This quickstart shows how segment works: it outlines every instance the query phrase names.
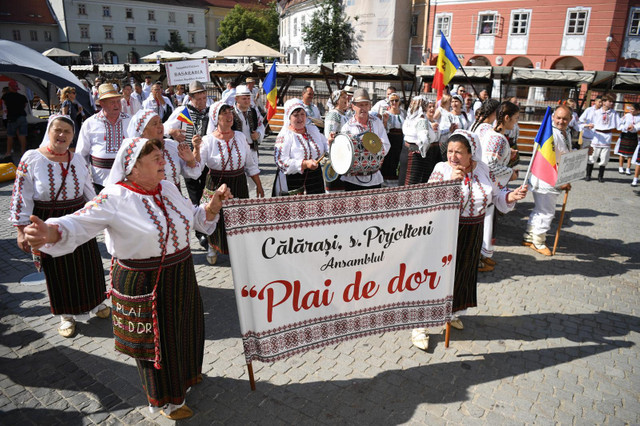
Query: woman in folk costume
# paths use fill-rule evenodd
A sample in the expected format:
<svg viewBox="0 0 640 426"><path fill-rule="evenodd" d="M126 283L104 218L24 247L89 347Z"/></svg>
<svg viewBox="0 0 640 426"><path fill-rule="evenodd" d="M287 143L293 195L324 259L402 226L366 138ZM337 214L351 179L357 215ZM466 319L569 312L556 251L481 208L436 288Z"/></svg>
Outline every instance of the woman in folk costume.
<svg viewBox="0 0 640 426"><path fill-rule="evenodd" d="M245 169L256 185L258 197L264 197L264 192L259 175L260 171L253 155L247 139L241 131L235 131L231 128L234 120L233 107L223 102L216 102L211 106L209 124L215 130L203 138L200 154L201 165L209 168L204 191L203 199L208 199L215 190L222 185L226 184L236 198L249 198L249 193ZM209 244L207 255L207 262L213 265L217 262L218 253L229 254L224 224L221 220L214 233L210 234L208 238Z"/></svg>
<svg viewBox="0 0 640 426"><path fill-rule="evenodd" d="M500 106L500 102L492 97L482 102L480 107L476 112L476 120L470 129L474 133L475 133L481 141L486 133L494 128L498 109Z"/></svg>
<svg viewBox="0 0 640 426"><path fill-rule="evenodd" d="M505 100L500 106L497 113L496 126L492 129L488 130L480 140L482 151L482 161L488 165L497 184L501 188L506 188L509 181L515 180L518 175L517 171L512 169L509 164L517 155L517 150L512 149L506 136L504 135L505 131L513 129L519 120L519 106ZM494 206L489 205L485 219L482 254L478 267L481 272L493 271L496 263L492 258L494 251L492 240L493 236Z"/></svg>
<svg viewBox="0 0 640 426"><path fill-rule="evenodd" d="M459 220L452 310L455 314L450 323L456 329L463 329L463 324L459 318L468 308L477 307L477 268L482 244L483 224L488 205L492 203L501 211L506 213L515 207L515 202L524 198L528 192L525 185L510 192L506 187L500 188L490 175L489 167L482 162L478 154L479 141L473 133L457 130L448 138L447 161L438 163L428 182L442 182L450 180L460 180L461 190L460 216ZM418 348L426 350L428 346L428 328L419 328L412 331L412 342Z"/></svg>
<svg viewBox="0 0 640 426"><path fill-rule="evenodd" d="M435 102L430 100L423 96L416 96L411 101L406 119L403 124L404 142L399 163L399 185L410 185L427 182L436 164L441 161L441 156L438 142L439 138L439 123L434 119L435 107Z"/></svg>
<svg viewBox="0 0 640 426"><path fill-rule="evenodd" d="M165 179L171 182L180 190L180 174L186 178L197 179L201 173L201 168L200 164L195 157L199 154L200 146L199 140L195 143L192 151L186 143L179 143L171 139L164 139L163 147L165 163ZM130 137L124 140L122 144L130 144L133 139L156 139L163 140L164 130L163 124L161 118L154 110L143 110L138 111L131 119L128 126L127 133ZM117 172L106 180L107 184L114 184L119 181L120 177Z"/></svg>
<svg viewBox="0 0 640 426"><path fill-rule="evenodd" d="M326 154L328 150L327 138L313 125L307 125L307 116L304 103L299 99L290 99L285 104L285 119L284 124L276 139L274 150L275 163L281 173L278 180L274 185L274 190L278 191L278 183L284 173L288 190L291 191L298 190L302 193L311 194L321 194L325 193L322 170L319 166L318 160Z"/></svg>
<svg viewBox="0 0 640 426"><path fill-rule="evenodd" d="M343 89L333 91L327 103L328 106L331 105L331 107L325 116L324 129L324 135L327 139L328 145L330 146L336 136L340 131L343 125L347 122L349 118L347 115L349 108L349 94ZM336 179L332 181L325 181L325 189L327 193L336 192L340 192L344 190L344 185L340 179Z"/></svg>
<svg viewBox="0 0 640 426"><path fill-rule="evenodd" d="M45 219L62 216L75 211L83 206L95 196L90 172L83 158L69 151L74 135L75 123L69 116L55 115L50 117L43 141L39 149L27 151L23 156L18 167L9 209L11 221L18 231L17 239L19 248L31 255L31 249L27 243L24 228L30 224L30 215L37 215ZM76 315L78 320L86 320L89 316L80 314L90 312L101 318L109 318L109 309L104 302L106 292L103 266L97 242L94 236L65 256L56 258L46 255L36 256L36 263L41 263L45 276L52 314L61 316L61 323L58 332L64 337L71 337L75 335L76 327Z"/></svg>
<svg viewBox="0 0 640 426"><path fill-rule="evenodd" d="M107 249L112 256L112 283L113 321L116 350L136 358L137 366L152 412L162 409L162 415L175 420L192 416L192 412L185 404L186 391L201 380L204 345L204 314L190 249L190 237L192 227L210 234L217 225L222 200L232 196L225 185L218 189L209 203L195 206L181 194L175 185L165 179L162 140L133 139L122 145L116 157L112 172L113 176L119 176L118 183L109 185L96 197L75 213L43 222L39 217L31 216L32 223L24 231L31 246L53 256L63 255L104 230Z"/></svg>
<svg viewBox="0 0 640 426"><path fill-rule="evenodd" d="M386 129L391 146L389 151L384 161L380 170L385 181L385 186L398 186L398 168L403 145L403 133L402 129L406 116L406 112L400 108L400 96L396 93L391 93L388 98L389 104L388 108L382 113L382 119Z"/></svg>
<svg viewBox="0 0 640 426"><path fill-rule="evenodd" d="M619 174L625 174L624 163L625 157L627 160L626 174L631 176L631 163L633 155L638 144L638 131L640 131L640 103L634 103L631 107L631 111L625 114L621 121L619 129L621 133L615 147L614 153L619 155Z"/></svg>

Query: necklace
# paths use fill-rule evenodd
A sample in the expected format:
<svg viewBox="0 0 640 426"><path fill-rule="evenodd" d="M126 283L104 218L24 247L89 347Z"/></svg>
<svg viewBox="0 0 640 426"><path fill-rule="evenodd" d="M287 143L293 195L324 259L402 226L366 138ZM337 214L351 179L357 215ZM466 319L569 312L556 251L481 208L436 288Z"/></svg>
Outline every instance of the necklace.
<svg viewBox="0 0 640 426"><path fill-rule="evenodd" d="M49 154L56 156L66 156L68 152L68 148L65 152L61 153L57 153L49 148L49 146L46 146L46 149Z"/></svg>

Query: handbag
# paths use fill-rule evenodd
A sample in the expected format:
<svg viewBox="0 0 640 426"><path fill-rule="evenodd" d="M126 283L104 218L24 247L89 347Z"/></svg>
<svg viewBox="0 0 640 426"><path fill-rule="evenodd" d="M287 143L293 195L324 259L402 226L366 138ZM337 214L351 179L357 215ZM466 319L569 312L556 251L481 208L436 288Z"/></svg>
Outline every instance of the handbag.
<svg viewBox="0 0 640 426"><path fill-rule="evenodd" d="M110 293L112 301L113 329L115 340L115 350L140 360L151 361L156 361L156 352L154 330L154 321L157 328L157 317L154 313L154 304L156 297L155 290L151 293L133 296L123 294L112 288Z"/></svg>

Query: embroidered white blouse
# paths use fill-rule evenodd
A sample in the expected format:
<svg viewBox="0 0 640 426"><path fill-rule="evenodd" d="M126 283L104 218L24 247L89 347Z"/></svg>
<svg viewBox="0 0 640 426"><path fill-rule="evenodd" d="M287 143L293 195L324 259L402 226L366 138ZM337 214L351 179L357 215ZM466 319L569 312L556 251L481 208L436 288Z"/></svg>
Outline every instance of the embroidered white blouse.
<svg viewBox="0 0 640 426"><path fill-rule="evenodd" d="M382 140L382 147L381 151L383 156L386 156L390 148L390 144L386 130L384 127L382 120L370 114L367 125L363 126L358 123L353 115L342 128L340 132L352 135L358 135L367 132L373 132ZM378 170L377 172L369 176L359 177L361 176L342 175L340 180L361 186L374 186L382 184L383 180L382 173Z"/></svg>
<svg viewBox="0 0 640 426"><path fill-rule="evenodd" d="M511 150L508 140L505 136L490 128L481 139L482 155L482 161L488 165L500 188L506 187L514 171L507 166L510 160Z"/></svg>
<svg viewBox="0 0 640 426"><path fill-rule="evenodd" d="M425 117L417 117L412 119L406 119L403 124L402 127L405 142L415 144L417 145L423 158L426 156L426 153L432 143L437 143L440 135L439 129L438 131L433 130L431 123Z"/></svg>
<svg viewBox="0 0 640 426"><path fill-rule="evenodd" d="M251 153L250 147L243 133L239 131L234 131L234 137L228 142L214 137L213 134L209 134L203 138L203 140L200 151L201 159L201 170L206 166L213 170L228 171L233 171L238 170L244 167L245 171L251 176L259 175L260 171L259 167Z"/></svg>
<svg viewBox="0 0 640 426"><path fill-rule="evenodd" d="M166 246L166 254L171 254L188 247L192 228L209 235L215 230L219 215L211 221L206 221L206 213L203 206L195 206L181 194L175 185L166 180L161 182L161 194L168 218L164 214L160 206L154 202L153 196L135 192L120 185L109 185L83 208L70 215L48 219L45 223L58 225L62 237L57 243L44 245L40 250L55 257L69 253L105 229L105 243L108 251L112 256L122 259L144 259L161 256L168 230L169 234Z"/></svg>
<svg viewBox="0 0 640 426"><path fill-rule="evenodd" d="M308 125L306 135L297 134L288 128L283 128L277 136L274 148L274 154L275 162L280 171L286 174L291 174L302 173L302 162L305 160L317 160L328 151L328 147L327 140L324 135L320 133L317 127Z"/></svg>
<svg viewBox="0 0 640 426"><path fill-rule="evenodd" d="M63 183L63 171L67 166L67 162L59 163L50 160L37 150L29 150L23 155L18 166L9 208L10 214L10 222L16 226L26 225L30 223L29 217L33 211L35 200L50 202L54 200ZM65 186L58 197L59 201L76 199L82 197L86 200L92 199L95 195L89 170L85 162L81 156L72 154L66 178L64 178Z"/></svg>

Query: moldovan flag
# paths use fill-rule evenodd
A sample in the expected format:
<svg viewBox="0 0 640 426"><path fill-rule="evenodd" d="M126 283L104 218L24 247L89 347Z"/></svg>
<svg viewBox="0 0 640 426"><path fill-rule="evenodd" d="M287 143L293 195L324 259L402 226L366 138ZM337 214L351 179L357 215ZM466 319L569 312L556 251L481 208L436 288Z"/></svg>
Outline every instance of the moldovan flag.
<svg viewBox="0 0 640 426"><path fill-rule="evenodd" d="M558 173L555 151L555 146L552 128L552 115L551 108L547 107L545 115L535 139L537 150L533 158L531 168L531 173L539 179L547 183L552 186L556 185Z"/></svg>
<svg viewBox="0 0 640 426"><path fill-rule="evenodd" d="M271 119L275 115L277 108L277 98L276 75L276 61L274 60L271 68L265 79L263 84L263 88L267 96L267 121Z"/></svg>
<svg viewBox="0 0 640 426"><path fill-rule="evenodd" d="M190 116L189 109L185 106L180 114L178 115L177 120L178 120L187 124L194 125L194 124Z"/></svg>
<svg viewBox="0 0 640 426"><path fill-rule="evenodd" d="M439 53L436 66L436 69L432 85L433 88L437 89L437 101L442 98L444 88L453 77L461 66L457 57L453 51L441 30L440 32L441 40Z"/></svg>

